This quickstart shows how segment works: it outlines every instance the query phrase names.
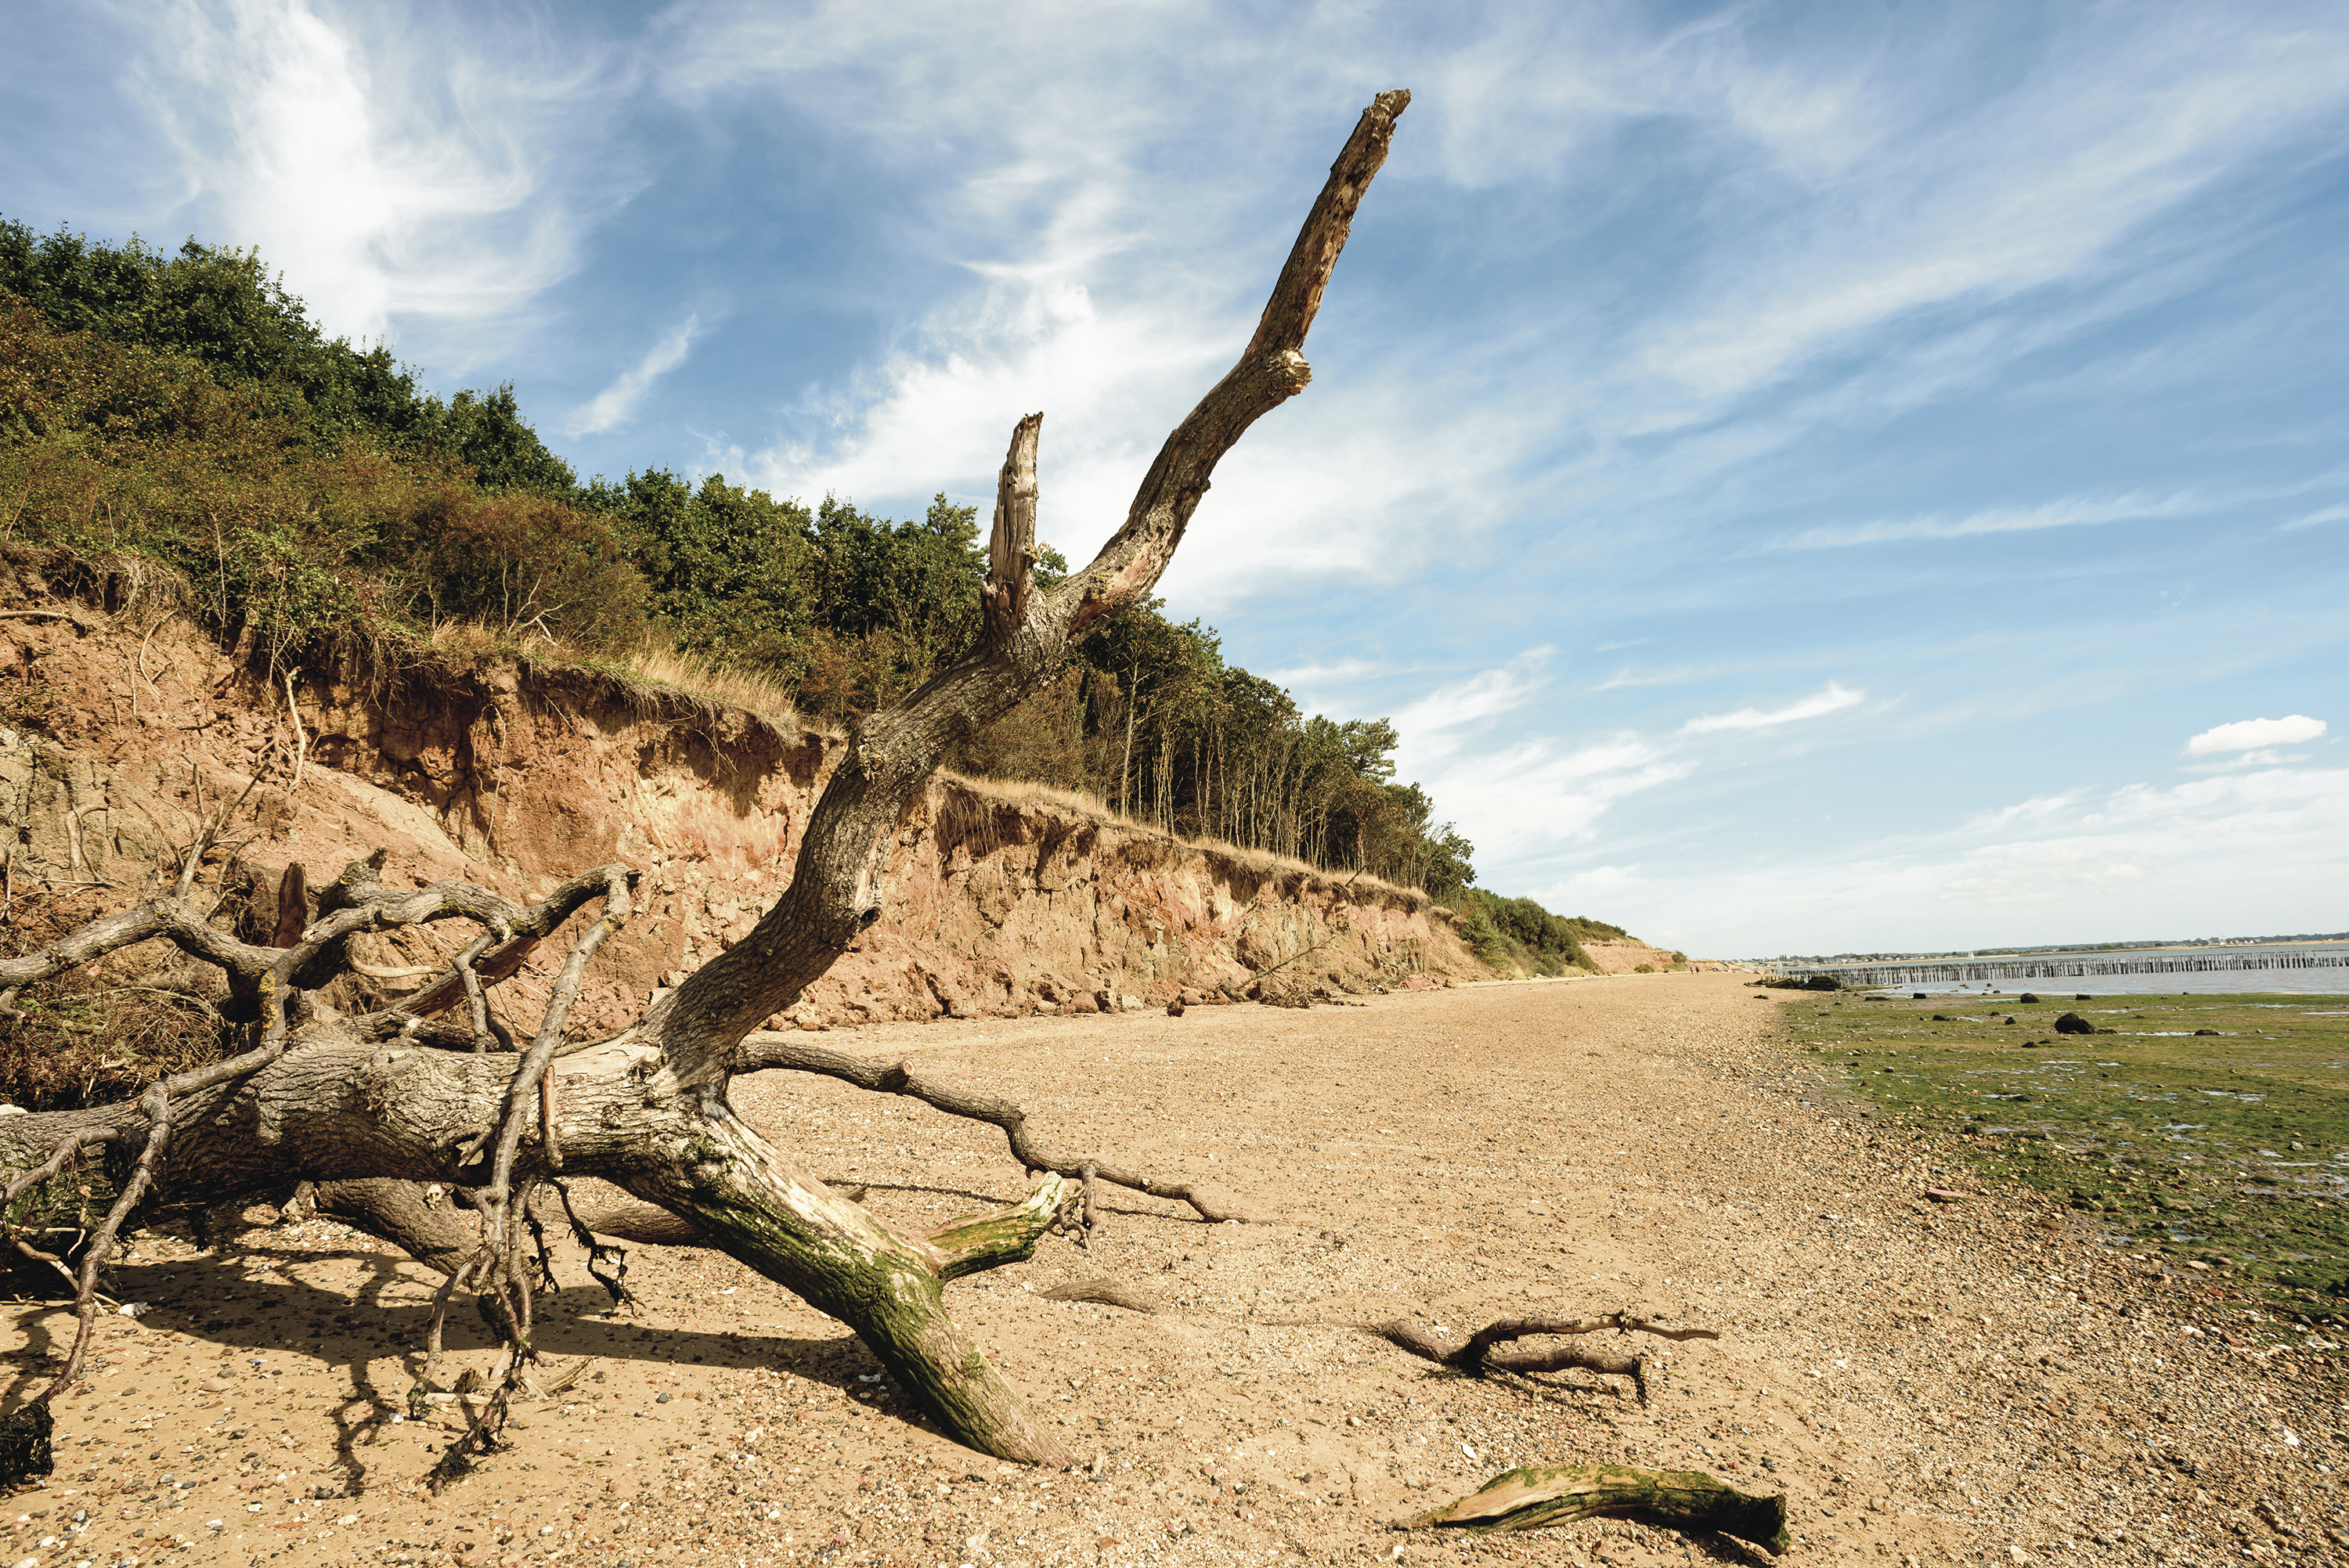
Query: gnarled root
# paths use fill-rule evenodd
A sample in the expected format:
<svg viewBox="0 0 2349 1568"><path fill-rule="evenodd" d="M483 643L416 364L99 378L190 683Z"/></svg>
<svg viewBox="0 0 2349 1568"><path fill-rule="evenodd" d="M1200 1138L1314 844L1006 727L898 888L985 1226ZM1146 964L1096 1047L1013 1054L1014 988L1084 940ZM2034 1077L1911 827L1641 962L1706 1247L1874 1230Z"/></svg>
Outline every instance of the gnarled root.
<svg viewBox="0 0 2349 1568"><path fill-rule="evenodd" d="M1684 1531L1722 1532L1783 1554L1790 1547L1785 1498L1745 1495L1703 1471L1678 1472L1606 1464L1524 1467L1496 1475L1475 1493L1406 1522L1403 1528L1458 1529L1475 1533L1529 1529L1594 1516L1626 1517Z"/></svg>
<svg viewBox="0 0 2349 1568"><path fill-rule="evenodd" d="M1576 1368L1632 1377L1643 1403L1648 1396L1645 1359L1638 1355L1572 1346L1517 1346L1513 1342L1532 1337L1583 1336L1609 1329L1640 1333L1670 1340L1718 1339L1717 1331L1700 1326L1670 1325L1657 1320L1619 1313L1590 1318L1533 1318L1496 1320L1462 1342L1404 1319L1363 1326L1366 1331L1425 1359L1480 1376L1488 1369L1524 1374Z"/></svg>

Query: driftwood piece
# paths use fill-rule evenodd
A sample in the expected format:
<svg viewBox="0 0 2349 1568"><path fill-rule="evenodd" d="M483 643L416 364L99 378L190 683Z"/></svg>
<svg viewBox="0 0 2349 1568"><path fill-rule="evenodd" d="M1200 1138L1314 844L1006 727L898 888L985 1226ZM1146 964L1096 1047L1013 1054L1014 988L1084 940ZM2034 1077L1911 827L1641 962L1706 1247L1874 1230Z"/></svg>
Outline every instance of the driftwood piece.
<svg viewBox="0 0 2349 1568"><path fill-rule="evenodd" d="M1497 1475L1472 1495L1410 1520L1404 1528L1460 1530L1478 1533L1531 1529L1593 1516L1628 1517L1683 1531L1719 1532L1783 1553L1790 1548L1785 1497L1744 1494L1706 1472L1657 1470L1621 1465L1525 1466Z"/></svg>
<svg viewBox="0 0 2349 1568"><path fill-rule="evenodd" d="M730 1064L736 1072L772 1068L819 1073L871 1091L909 1096L947 1113L995 1125L1006 1134L1011 1154L1030 1172L1048 1171L1072 1180L1096 1179L1155 1197L1185 1202L1207 1222L1268 1222L1270 1217L1246 1208L1217 1189L1206 1184L1164 1181L1124 1168L1044 1150L1027 1130L1025 1109L1008 1099L964 1090L919 1078L909 1063L883 1064L808 1043L794 1032L761 1031L747 1036Z"/></svg>
<svg viewBox="0 0 2349 1568"><path fill-rule="evenodd" d="M1427 1360L1479 1376L1491 1369L1520 1375L1577 1368L1632 1378L1643 1402L1649 1393L1645 1359L1636 1354L1574 1345L1520 1346L1514 1342L1536 1337L1572 1337L1609 1330L1642 1334L1668 1340L1718 1339L1717 1330L1619 1314L1581 1318L1543 1317L1497 1320L1459 1342L1434 1329L1403 1319L1365 1326L1365 1330Z"/></svg>

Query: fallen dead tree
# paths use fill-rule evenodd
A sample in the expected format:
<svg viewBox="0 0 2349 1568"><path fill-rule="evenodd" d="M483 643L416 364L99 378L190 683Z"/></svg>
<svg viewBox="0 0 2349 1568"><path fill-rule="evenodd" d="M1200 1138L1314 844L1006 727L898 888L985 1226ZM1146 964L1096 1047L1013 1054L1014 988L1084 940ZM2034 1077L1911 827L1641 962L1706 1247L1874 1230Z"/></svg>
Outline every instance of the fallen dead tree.
<svg viewBox="0 0 2349 1568"><path fill-rule="evenodd" d="M1040 414L1018 422L1000 474L978 645L903 702L859 723L806 824L792 881L750 933L615 1034L574 1038L569 1021L586 965L631 916L636 870L598 866L530 905L454 881L406 891L382 886L378 862L359 862L326 891L290 946L243 944L218 927L225 886L203 887L228 812L181 851L173 891L75 930L36 954L0 963L0 1007L21 990L140 941L161 940L227 973L258 1016L232 1056L150 1085L134 1102L0 1118L6 1202L33 1202L103 1158L116 1195L78 1256L78 1333L40 1399L71 1384L87 1353L99 1274L122 1232L166 1199L284 1201L304 1181L324 1202L415 1250L445 1275L432 1335L457 1288L473 1289L511 1349L503 1375L450 1457L495 1443L509 1394L526 1390L537 1362L532 1308L548 1229L566 1225L591 1251L598 1244L560 1185L570 1176L595 1176L685 1222L714 1245L849 1326L943 1432L1005 1460L1058 1463L1071 1456L946 1310L943 1287L954 1278L1029 1256L1044 1235L1083 1227L1085 1186L1050 1167L1020 1203L913 1236L892 1231L736 1117L727 1093L746 1039L833 965L880 915L889 841L945 756L1060 672L1071 643L1148 595L1171 560L1219 461L1256 420L1308 386L1302 348L1361 198L1381 165L1407 92L1379 94L1340 153L1237 362L1165 439L1119 529L1091 563L1046 589L1033 582ZM309 992L347 967L350 937L449 920L475 928L443 975L404 1006L345 1019L315 1006ZM574 930L543 1016L526 1040L492 1018L484 992L564 929ZM431 1198L430 1188L468 1196L461 1218Z"/></svg>

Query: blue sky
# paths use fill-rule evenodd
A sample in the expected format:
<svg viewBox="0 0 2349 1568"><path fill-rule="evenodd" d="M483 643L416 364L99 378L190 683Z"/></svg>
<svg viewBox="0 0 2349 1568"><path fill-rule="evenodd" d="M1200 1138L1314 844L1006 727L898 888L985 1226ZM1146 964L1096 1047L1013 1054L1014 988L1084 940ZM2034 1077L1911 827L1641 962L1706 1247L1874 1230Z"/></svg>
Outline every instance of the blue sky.
<svg viewBox="0 0 2349 1568"><path fill-rule="evenodd" d="M1044 409L1042 533L1074 556L1107 537L1159 438L1235 355L1330 158L1374 90L1415 91L1308 347L1317 379L1227 459L1164 588L1171 611L1220 626L1228 654L1336 717L1394 717L1403 763L1476 844L1485 883L1721 955L2349 929L2349 16L2337 5L62 5L29 0L0 15L0 211L37 226L257 245L333 331L385 338L439 388L512 381L549 441L588 475L659 464L910 516L934 490L983 502L1015 418Z"/></svg>

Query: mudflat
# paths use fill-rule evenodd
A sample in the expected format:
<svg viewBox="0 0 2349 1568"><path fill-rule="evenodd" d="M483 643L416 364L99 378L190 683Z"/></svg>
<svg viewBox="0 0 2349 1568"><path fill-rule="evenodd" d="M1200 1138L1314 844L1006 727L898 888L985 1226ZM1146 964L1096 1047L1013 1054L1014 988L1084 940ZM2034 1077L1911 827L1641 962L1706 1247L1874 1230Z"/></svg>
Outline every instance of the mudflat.
<svg viewBox="0 0 2349 1568"><path fill-rule="evenodd" d="M1879 1124L1779 1037L1780 1006L1724 975L1663 975L1470 986L1302 1011L1261 1006L833 1030L826 1043L1019 1099L1049 1143L1226 1187L1274 1221L1208 1226L1185 1208L1105 1188L1103 1229L1088 1249L1050 1241L1032 1262L950 1286L958 1315L1091 1462L1077 1471L1026 1471L971 1454L905 1418L882 1370L840 1326L716 1253L632 1248L636 1312L615 1312L566 1246L541 1336L560 1367L591 1357L576 1383L523 1410L511 1447L434 1496L422 1483L459 1418L417 1385L433 1275L381 1244L321 1221L252 1227L214 1252L167 1235L146 1239L116 1276L144 1318L108 1315L86 1388L57 1400L57 1473L7 1506L9 1561L125 1563L1102 1564L1470 1560L1644 1563L1766 1561L1739 1543L1606 1519L1475 1539L1392 1527L1516 1464L1613 1461L1713 1472L1746 1491L1786 1495L1799 1562L2324 1563L2344 1560L2342 1381L2333 1343L2256 1344L2240 1329L2259 1310L2206 1274L2140 1256L2023 1189L1978 1185L1951 1144ZM866 1184L874 1212L908 1229L1018 1198L1025 1183L996 1130L797 1074L737 1079L737 1109L829 1179ZM1456 1333L1501 1316L1629 1310L1718 1329L1718 1341L1648 1342L1650 1388L1586 1372L1475 1380L1411 1357L1359 1326L1413 1315ZM12 1308L15 1388L27 1390L71 1323L62 1309ZM1148 1314L1040 1294L1101 1279L1155 1299ZM440 1385L495 1357L462 1312Z"/></svg>

